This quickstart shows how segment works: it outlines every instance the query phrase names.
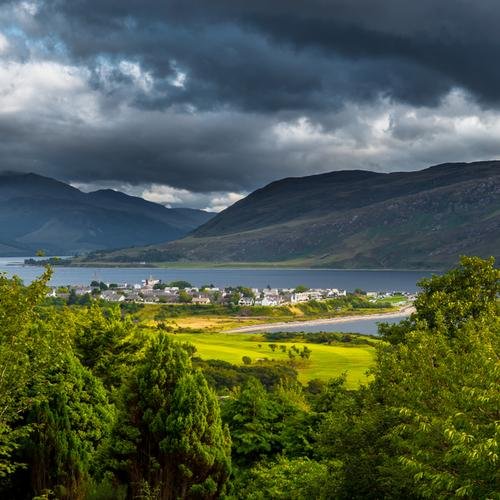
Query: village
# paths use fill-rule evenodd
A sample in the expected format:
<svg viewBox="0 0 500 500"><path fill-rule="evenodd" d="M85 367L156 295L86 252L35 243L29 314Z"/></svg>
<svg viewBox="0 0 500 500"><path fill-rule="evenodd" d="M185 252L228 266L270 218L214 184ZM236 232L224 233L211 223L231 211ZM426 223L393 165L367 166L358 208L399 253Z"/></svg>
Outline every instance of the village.
<svg viewBox="0 0 500 500"><path fill-rule="evenodd" d="M95 280L88 285L75 285L51 288L48 297L57 298L72 302L76 302L86 297L90 297L116 303L129 302L155 304L153 303L174 304L186 303L202 305L219 304L246 306L276 306L331 299L347 296L347 290L335 288L310 288L300 285L295 288L273 288L269 286L262 288L250 288L242 286L218 288L212 284L200 287L196 287L185 281L176 281L165 283L158 279L150 277L134 284L126 283L106 283ZM403 296L405 300L412 299L411 294L399 291L387 292L379 292L358 290L357 293L363 294L371 301L396 296Z"/></svg>

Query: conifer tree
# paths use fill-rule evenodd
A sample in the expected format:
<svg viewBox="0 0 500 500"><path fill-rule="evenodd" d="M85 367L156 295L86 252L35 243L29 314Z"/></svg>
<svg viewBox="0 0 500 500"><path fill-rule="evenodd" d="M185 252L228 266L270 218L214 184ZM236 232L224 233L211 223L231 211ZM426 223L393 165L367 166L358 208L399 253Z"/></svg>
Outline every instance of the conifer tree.
<svg viewBox="0 0 500 500"><path fill-rule="evenodd" d="M117 477L131 485L134 494L138 495L145 484L149 490L158 491L162 500L182 498L218 498L223 490L230 471L230 441L229 432L222 424L216 395L208 386L201 372L193 370L188 353L182 346L169 339L165 334L160 334L149 347L142 362L131 377L123 393L122 416L116 428L111 453L112 463L117 471Z"/></svg>
<svg viewBox="0 0 500 500"><path fill-rule="evenodd" d="M54 498L73 500L85 498L90 481L91 469L96 459L97 451L110 432L115 409L109 404L107 394L101 382L70 352L59 366L54 367L46 373L46 387L43 400L35 401L22 420L30 427L30 433L22 440L16 453L17 457L26 467L16 472L10 484L10 488L1 493L14 498L30 498L50 493Z"/></svg>
<svg viewBox="0 0 500 500"><path fill-rule="evenodd" d="M129 371L136 358L136 354L140 347L142 338L138 329L128 317L122 318L119 306L109 308L105 311L94 301L89 307L82 311L77 311L74 315L75 332L74 341L76 352L83 365L91 369L93 373L101 379L107 388L119 386L125 373Z"/></svg>

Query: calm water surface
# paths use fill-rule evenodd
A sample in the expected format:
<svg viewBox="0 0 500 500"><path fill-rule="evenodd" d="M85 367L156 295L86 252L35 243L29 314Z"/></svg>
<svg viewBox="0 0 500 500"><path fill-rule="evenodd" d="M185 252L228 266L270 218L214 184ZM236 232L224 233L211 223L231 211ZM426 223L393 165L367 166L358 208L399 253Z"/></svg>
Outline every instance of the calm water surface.
<svg viewBox="0 0 500 500"><path fill-rule="evenodd" d="M87 285L92 281L139 283L143 279L151 275L164 281L187 280L195 286L210 284L219 287L239 285L262 288L268 286L280 288L294 287L300 284L313 288L332 287L351 291L357 288L376 291L404 291L413 292L417 290L416 282L422 278L434 274L428 271L405 271L309 269L248 269L206 268L202 269L122 268L86 268L55 267L51 285L71 285L82 284ZM0 258L0 272L5 272L10 276L15 274L28 283L43 272L43 267L23 266L24 258Z"/></svg>
<svg viewBox="0 0 500 500"><path fill-rule="evenodd" d="M356 333L360 333L368 335L377 335L377 327L380 322L388 323L391 324L398 323L408 316L401 316L399 317L391 317L383 320L379 319L375 320L368 318L339 323L315 325L300 325L276 328L270 328L265 331L272 332L306 332L310 333L317 332L335 332Z"/></svg>

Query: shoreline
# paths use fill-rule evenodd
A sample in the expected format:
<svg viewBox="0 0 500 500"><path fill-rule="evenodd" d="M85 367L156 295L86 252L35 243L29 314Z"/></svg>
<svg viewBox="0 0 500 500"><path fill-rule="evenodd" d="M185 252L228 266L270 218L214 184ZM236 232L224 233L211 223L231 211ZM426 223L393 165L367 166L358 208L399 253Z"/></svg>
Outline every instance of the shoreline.
<svg viewBox="0 0 500 500"><path fill-rule="evenodd" d="M397 268L379 267L368 268L360 267L325 267L312 265L308 266L302 263L293 264L292 262L210 262L203 261L189 262L184 261L164 262L148 262L144 263L136 262L88 261L75 261L65 256L56 264L51 264L54 268L58 267L73 268L100 268L104 269L111 268L136 269L197 269L201 270L214 269L237 270L254 270L265 269L282 270L327 271L350 271L379 272L383 271L390 272L421 272L442 273L445 268L427 267L422 268L408 267ZM26 263L23 261L34 257L11 257L7 256L0 259L22 259L23 262L13 264L29 267L43 267L46 260L53 258L48 256L41 260L40 264L32 263Z"/></svg>
<svg viewBox="0 0 500 500"><path fill-rule="evenodd" d="M257 325L240 327L223 332L226 333L251 333L263 331L268 329L285 328L297 326L316 326L325 324L325 325L349 322L354 320L365 321L376 319L395 318L401 317L402 318L406 317L413 313L415 310L413 306L406 306L397 311L385 313L379 313L364 315L358 315L342 316L331 318L297 321L292 321L273 323L269 323Z"/></svg>

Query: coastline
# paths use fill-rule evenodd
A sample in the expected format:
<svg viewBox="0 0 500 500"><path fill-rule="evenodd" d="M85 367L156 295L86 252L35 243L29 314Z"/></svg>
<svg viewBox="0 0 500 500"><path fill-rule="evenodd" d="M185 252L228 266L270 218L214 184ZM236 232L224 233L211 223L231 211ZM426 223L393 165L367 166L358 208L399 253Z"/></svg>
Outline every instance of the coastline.
<svg viewBox="0 0 500 500"><path fill-rule="evenodd" d="M274 329L283 327L284 328L299 326L310 326L327 325L347 322L356 320L357 321L365 321L377 319L396 318L400 317L403 318L408 316L414 312L415 310L413 306L405 306L397 311L385 313L379 313L363 315L362 316L358 315L342 316L331 318L297 321L280 322L274 323L269 323L251 326L240 327L226 331L225 333L251 333L265 331L271 328Z"/></svg>
<svg viewBox="0 0 500 500"><path fill-rule="evenodd" d="M427 268L423 267L419 268L413 267L392 268L384 267L377 268L351 267L333 267L309 266L301 264L294 265L288 262L226 262L188 262L184 261L172 262L149 262L145 263L131 262L87 261L74 261L70 260L66 262L62 259L57 263L49 264L55 267L78 268L94 268L153 269L197 269L201 270L214 269L236 270L269 269L284 270L325 271L352 271L375 272L385 271L390 272L431 272L440 273L444 272L444 268L431 267ZM39 263L22 263L21 265L29 267L42 267L46 263L43 260Z"/></svg>

